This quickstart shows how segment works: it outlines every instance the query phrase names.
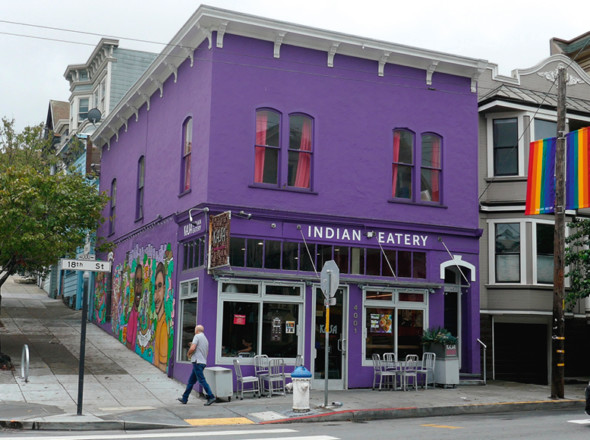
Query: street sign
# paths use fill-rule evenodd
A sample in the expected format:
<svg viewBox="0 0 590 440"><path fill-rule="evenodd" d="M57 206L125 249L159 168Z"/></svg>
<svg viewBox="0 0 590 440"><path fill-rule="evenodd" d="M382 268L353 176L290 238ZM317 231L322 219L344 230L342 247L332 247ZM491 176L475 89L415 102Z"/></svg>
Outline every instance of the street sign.
<svg viewBox="0 0 590 440"><path fill-rule="evenodd" d="M334 260L328 260L324 265L321 271L320 279L321 283L321 289L324 294L325 298L330 298L335 295L339 285L339 269Z"/></svg>
<svg viewBox="0 0 590 440"><path fill-rule="evenodd" d="M107 261L76 260L72 259L60 259L61 270L66 270L90 271L97 272L111 272L111 262Z"/></svg>

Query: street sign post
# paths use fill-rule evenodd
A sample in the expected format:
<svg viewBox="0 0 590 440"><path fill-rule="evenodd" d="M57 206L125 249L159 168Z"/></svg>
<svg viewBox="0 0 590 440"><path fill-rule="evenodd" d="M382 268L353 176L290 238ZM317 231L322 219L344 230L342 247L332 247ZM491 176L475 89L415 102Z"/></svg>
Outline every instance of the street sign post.
<svg viewBox="0 0 590 440"><path fill-rule="evenodd" d="M329 260L323 266L320 277L321 289L325 298L325 351L325 385L324 396L325 398L324 407L328 407L328 394L329 352L329 339L330 327L329 323L330 313L330 305L335 305L335 295L339 285L339 269L334 260Z"/></svg>
<svg viewBox="0 0 590 440"><path fill-rule="evenodd" d="M84 376L84 368L86 329L86 325L88 305L89 276L88 272L111 272L112 261L100 261L81 259L60 259L60 266L61 270L69 270L84 271L84 282L82 308L81 336L80 347L79 370L78 395L77 410L77 415L82 415Z"/></svg>

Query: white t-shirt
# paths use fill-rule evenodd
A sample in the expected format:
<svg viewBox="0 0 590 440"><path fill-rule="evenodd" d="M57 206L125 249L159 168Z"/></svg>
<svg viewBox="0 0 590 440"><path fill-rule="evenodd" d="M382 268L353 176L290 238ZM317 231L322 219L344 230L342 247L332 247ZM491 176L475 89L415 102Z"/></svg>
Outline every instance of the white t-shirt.
<svg viewBox="0 0 590 440"><path fill-rule="evenodd" d="M208 353L208 348L209 346L208 341L204 333L195 334L191 343L196 345L196 350L192 355L190 361L202 364L206 364L206 361Z"/></svg>

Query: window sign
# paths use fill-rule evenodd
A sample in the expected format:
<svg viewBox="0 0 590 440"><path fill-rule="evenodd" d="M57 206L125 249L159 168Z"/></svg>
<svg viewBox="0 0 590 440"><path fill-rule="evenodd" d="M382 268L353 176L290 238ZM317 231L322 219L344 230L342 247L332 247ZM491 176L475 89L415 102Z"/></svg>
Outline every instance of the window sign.
<svg viewBox="0 0 590 440"><path fill-rule="evenodd" d="M238 314L234 315L234 325L245 325L246 323L246 317L245 315L241 315Z"/></svg>
<svg viewBox="0 0 590 440"><path fill-rule="evenodd" d="M286 321L285 326L285 333L288 334L295 334L295 321Z"/></svg>
<svg viewBox="0 0 590 440"><path fill-rule="evenodd" d="M282 322L280 317L274 317L272 321L271 340L271 341L276 342L281 340L282 332Z"/></svg>

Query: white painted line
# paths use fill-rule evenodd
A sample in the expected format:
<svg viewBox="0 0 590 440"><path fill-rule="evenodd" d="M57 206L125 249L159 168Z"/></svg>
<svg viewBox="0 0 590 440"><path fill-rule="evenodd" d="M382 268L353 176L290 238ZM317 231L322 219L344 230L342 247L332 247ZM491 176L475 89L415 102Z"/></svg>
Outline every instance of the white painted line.
<svg viewBox="0 0 590 440"><path fill-rule="evenodd" d="M234 430L197 432L178 432L156 433L128 434L91 435L53 436L43 437L43 440L99 440L132 439L165 438L199 437L230 436L258 434L274 434L293 433L298 431L291 429L284 429L280 428L278 429ZM19 437L18 440L38 440L41 438L37 436L35 437ZM320 438L306 437L311 440L331 440L335 437L326 437L323 439ZM284 440L295 440L296 437L281 439ZM263 440L272 440L266 438ZM256 439L248 439L251 440L258 440Z"/></svg>
<svg viewBox="0 0 590 440"><path fill-rule="evenodd" d="M570 423L583 424L590 424L590 419L582 419L580 420L571 420L567 421Z"/></svg>

